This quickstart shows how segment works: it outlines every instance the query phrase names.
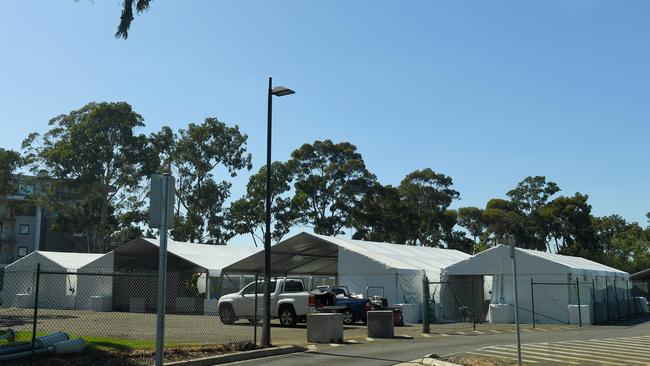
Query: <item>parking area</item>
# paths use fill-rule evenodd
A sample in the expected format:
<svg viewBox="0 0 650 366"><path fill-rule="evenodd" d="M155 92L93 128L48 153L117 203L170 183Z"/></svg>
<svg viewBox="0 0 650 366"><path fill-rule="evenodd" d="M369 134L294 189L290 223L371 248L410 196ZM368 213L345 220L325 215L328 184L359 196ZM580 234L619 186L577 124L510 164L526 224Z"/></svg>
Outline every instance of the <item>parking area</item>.
<svg viewBox="0 0 650 366"><path fill-rule="evenodd" d="M39 309L37 332L48 332L62 331L77 336L84 336L141 340L155 340L156 315L148 313L103 312L72 310ZM241 320L232 325L223 325L217 316L203 315L188 315L166 314L166 340L170 342L210 344L234 342L244 340L252 340L255 330L260 340L261 326L254 327L249 321ZM395 334L403 337L466 336L484 336L514 333L512 324L477 324L475 331L473 323L449 323L447 324L431 324L431 334L423 335L421 324L408 325L395 328ZM0 327L31 332L33 310L20 308L0 308ZM272 323L272 340L275 345L306 345L306 324L300 324L292 328L281 327L275 319ZM345 339L361 342L367 339L367 328L363 325L345 326ZM529 325L523 325L522 332L549 332L562 330L577 329L575 325L538 326L535 330Z"/></svg>

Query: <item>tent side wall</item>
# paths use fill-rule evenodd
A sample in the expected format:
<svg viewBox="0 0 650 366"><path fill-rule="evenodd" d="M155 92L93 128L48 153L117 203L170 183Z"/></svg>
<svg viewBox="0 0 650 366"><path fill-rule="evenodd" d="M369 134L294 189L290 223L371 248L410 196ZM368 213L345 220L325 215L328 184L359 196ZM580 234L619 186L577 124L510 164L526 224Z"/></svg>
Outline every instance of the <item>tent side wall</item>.
<svg viewBox="0 0 650 366"><path fill-rule="evenodd" d="M422 270L412 269L402 269L388 268L381 263L372 260L358 253L339 247L338 252L338 281L340 285L347 286L351 292L372 295L384 295L390 304L411 304L418 309L422 302Z"/></svg>
<svg viewBox="0 0 650 366"><path fill-rule="evenodd" d="M21 259L6 267L5 270L2 302L4 306L29 307L33 306L36 282L36 267L40 262L42 271L63 272L67 272L67 270L38 252L34 252L29 255ZM54 274L42 274L39 283L39 305L44 308L61 309L70 309L74 308L74 293L68 293L69 285L73 282L70 275Z"/></svg>
<svg viewBox="0 0 650 366"><path fill-rule="evenodd" d="M113 286L114 254L111 252L79 269L77 273L86 273L107 274L105 275L79 275L77 279L77 287L76 308L86 310L111 310Z"/></svg>

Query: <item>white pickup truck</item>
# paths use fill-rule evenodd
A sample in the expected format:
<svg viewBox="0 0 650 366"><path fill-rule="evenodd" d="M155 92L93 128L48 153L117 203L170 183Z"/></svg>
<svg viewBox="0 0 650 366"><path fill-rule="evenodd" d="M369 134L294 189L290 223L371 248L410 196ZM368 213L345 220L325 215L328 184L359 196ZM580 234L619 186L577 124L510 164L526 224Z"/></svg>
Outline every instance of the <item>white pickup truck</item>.
<svg viewBox="0 0 650 366"><path fill-rule="evenodd" d="M310 292L306 291L304 284L301 279L282 278L278 278L271 281L271 316L280 320L280 324L287 327L295 325L299 318L304 318L310 312L309 301ZM222 296L218 302L218 312L221 322L225 324L232 324L239 319L246 319L251 322L255 322L255 295L256 283L254 282L248 285L238 292ZM263 315L263 301L264 283L261 281L257 281L257 304L258 320Z"/></svg>

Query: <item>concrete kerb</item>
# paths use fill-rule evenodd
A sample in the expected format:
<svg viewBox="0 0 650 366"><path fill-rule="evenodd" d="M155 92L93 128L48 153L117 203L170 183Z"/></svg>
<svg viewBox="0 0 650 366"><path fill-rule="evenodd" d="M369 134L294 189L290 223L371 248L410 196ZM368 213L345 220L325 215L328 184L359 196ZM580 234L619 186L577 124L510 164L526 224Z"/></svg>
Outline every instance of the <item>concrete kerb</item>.
<svg viewBox="0 0 650 366"><path fill-rule="evenodd" d="M229 354L199 358L197 359L164 363L165 366L208 366L241 361L258 358L268 357L300 352L304 352L306 348L295 346L281 346L277 347L274 347L256 350L246 351Z"/></svg>

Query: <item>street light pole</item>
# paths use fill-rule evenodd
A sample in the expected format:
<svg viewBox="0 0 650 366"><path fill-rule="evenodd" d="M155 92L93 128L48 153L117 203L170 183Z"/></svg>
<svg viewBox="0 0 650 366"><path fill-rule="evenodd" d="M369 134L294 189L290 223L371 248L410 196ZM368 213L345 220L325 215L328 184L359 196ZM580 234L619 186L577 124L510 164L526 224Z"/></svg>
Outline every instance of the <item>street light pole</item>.
<svg viewBox="0 0 650 366"><path fill-rule="evenodd" d="M270 291L271 243L270 235L271 197L271 154L272 132L272 77L269 78L267 118L267 155L266 178L266 196L265 207L266 213L264 251L264 318L262 339L263 347L271 347L270 327L271 311Z"/></svg>
<svg viewBox="0 0 650 366"><path fill-rule="evenodd" d="M279 86L275 88L272 87L272 78L269 76L268 93L267 126L267 151L266 174L266 194L265 209L266 213L265 222L264 259L264 308L262 341L263 347L271 347L270 325L271 315L271 303L270 299L271 287L271 173L271 161L272 129L272 97L289 95L295 93L293 90Z"/></svg>

